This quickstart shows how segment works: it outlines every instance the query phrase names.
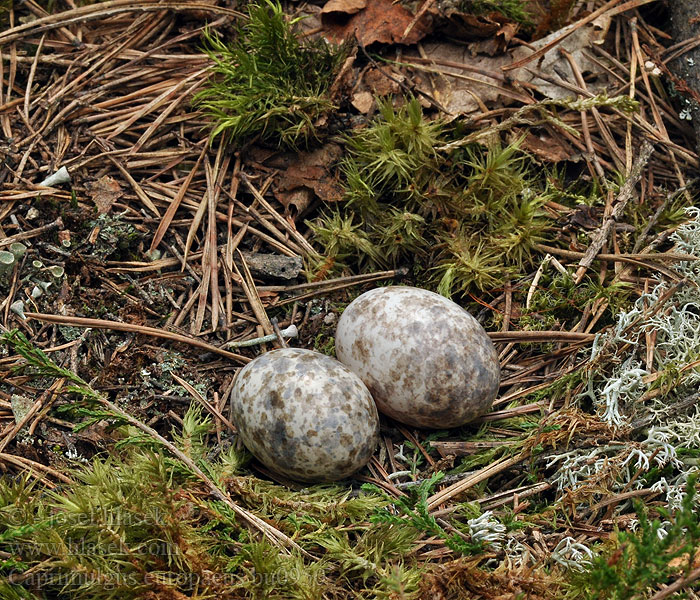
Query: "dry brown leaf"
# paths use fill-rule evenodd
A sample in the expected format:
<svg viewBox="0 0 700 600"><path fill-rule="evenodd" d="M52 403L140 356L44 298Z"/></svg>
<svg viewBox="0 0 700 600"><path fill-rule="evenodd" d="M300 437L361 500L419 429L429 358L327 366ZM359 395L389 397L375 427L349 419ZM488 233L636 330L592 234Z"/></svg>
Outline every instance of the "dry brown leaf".
<svg viewBox="0 0 700 600"><path fill-rule="evenodd" d="M349 15L355 14L363 9L367 6L367 0L329 0L324 6L320 14L341 13Z"/></svg>
<svg viewBox="0 0 700 600"><path fill-rule="evenodd" d="M440 14L447 19L447 25L440 28L444 33L450 37L467 40L490 38L498 31L501 26L499 23L485 16L478 16L457 11L447 11Z"/></svg>
<svg viewBox="0 0 700 600"><path fill-rule="evenodd" d="M446 73L454 73L465 79L456 78L442 74L433 75L434 90L426 77L417 86L423 91L432 95L447 111L455 116L472 113L480 109L480 101L485 104L494 104L499 103L505 90L498 80L481 73L492 72L500 77L500 67L510 63L512 59L506 55L492 57L483 55L473 56L469 48L457 44L439 42L423 44L424 58L436 60L436 68ZM470 67L468 70L450 66L439 66L444 62L461 64Z"/></svg>
<svg viewBox="0 0 700 600"><path fill-rule="evenodd" d="M342 189L335 175L331 173L330 166L338 160L342 154L342 150L337 144L328 144L310 153L299 153L296 159L280 174L279 183L274 195L289 213L290 206L294 207L296 214L302 213L308 206L313 199L311 192L325 202L338 202L342 197Z"/></svg>
<svg viewBox="0 0 700 600"><path fill-rule="evenodd" d="M502 25L493 38L496 40L498 51L503 52L507 49L511 41L518 32L519 26L514 23L507 23Z"/></svg>
<svg viewBox="0 0 700 600"><path fill-rule="evenodd" d="M585 205L581 205L565 217L564 230L572 228L578 230L582 229L587 230L597 229L601 223L601 216L600 211L592 207Z"/></svg>
<svg viewBox="0 0 700 600"><path fill-rule="evenodd" d="M333 103L340 104L343 98L347 97L353 86L356 76L355 70L353 67L356 56L357 49L355 48L352 54L346 58L339 72L329 90L328 95Z"/></svg>
<svg viewBox="0 0 700 600"><path fill-rule="evenodd" d="M364 72L363 79L363 83L365 87L375 95L381 97L398 94L401 90L398 80L402 82L406 79L403 74L388 67L380 69L373 67Z"/></svg>
<svg viewBox="0 0 700 600"><path fill-rule="evenodd" d="M108 175L104 175L88 187L88 192L96 206L99 214L107 214L110 210L112 206L123 194L123 190L117 181Z"/></svg>
<svg viewBox="0 0 700 600"><path fill-rule="evenodd" d="M530 152L545 161L554 163L571 159L576 151L563 141L543 132L538 135L528 131L521 145L522 149Z"/></svg>
<svg viewBox="0 0 700 600"><path fill-rule="evenodd" d="M365 2L365 6L358 8L362 1L348 0L331 0L324 7L321 13L325 36L329 41L340 43L354 36L362 47L375 43L412 45L416 43L431 32L430 19L428 14L416 23L404 40L403 34L413 19L413 14L401 5L393 3L392 0L376 0Z"/></svg>
<svg viewBox="0 0 700 600"><path fill-rule="evenodd" d="M432 95L452 115L468 114L479 110L481 104L492 107L509 103L509 98L518 99L522 94L514 88L505 86L502 80L502 67L531 54L533 48L518 47L509 54L491 56L472 53L479 50L490 52L493 48L481 48L477 45L466 46L449 43L438 42L423 44L424 57L435 61L434 67L445 73L455 73L457 77L446 75L432 76L436 87L434 91L425 77L418 88ZM575 96L575 92L569 88L538 77L538 73L575 85L575 79L568 61L560 52L561 48L567 50L573 57L582 73L586 73L586 84L589 92L596 93L604 91L608 78L595 63L586 57L584 51L604 38L610 23L610 18L600 17L595 21L577 30L548 52L539 61L508 73L515 81L534 84L539 92L551 99L561 99ZM552 40L561 35L566 28L533 43L534 49L544 46ZM451 66L443 66L445 62L466 65L464 69Z"/></svg>
<svg viewBox="0 0 700 600"><path fill-rule="evenodd" d="M369 113L372 108L374 104L374 95L371 93L366 91L362 91L353 95L351 102L352 106L356 108L360 113L365 114Z"/></svg>
<svg viewBox="0 0 700 600"><path fill-rule="evenodd" d="M571 54L581 73L586 75L587 90L595 94L605 91L608 81L607 76L600 66L586 56L584 52L593 45L599 45L605 40L611 21L611 17L601 16L592 22L578 29L542 56L539 60L519 69L510 72L511 76L518 80L534 83L540 92L549 98L560 99L576 96L574 92L568 88L537 77L537 71L563 80L574 85L576 81L567 58L559 51L563 49ZM575 27L575 23L533 43L531 48L519 47L512 54L513 61L517 61L532 54L533 51L545 46L571 28Z"/></svg>

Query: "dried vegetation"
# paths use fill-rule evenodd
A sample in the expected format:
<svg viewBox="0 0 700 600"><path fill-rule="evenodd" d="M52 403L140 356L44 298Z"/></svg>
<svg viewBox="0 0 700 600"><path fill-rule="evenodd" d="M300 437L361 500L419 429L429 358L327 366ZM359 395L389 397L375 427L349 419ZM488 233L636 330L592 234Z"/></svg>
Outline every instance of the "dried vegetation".
<svg viewBox="0 0 700 600"><path fill-rule="evenodd" d="M342 1L329 6L121 0L82 5L26 1L0 7L0 325L3 343L0 358L0 597L10 599L405 598L697 598L699 525L694 489L700 445L697 407L700 223L693 177L699 166L682 90L665 76L665 62L685 51L662 31L663 3L650 0L596 2L495 0L445 4L429 0L411 6L379 0L352 12ZM240 447L229 419L228 397L237 368L276 343L280 328L297 325L300 345L332 353L333 323L343 306L362 290L386 282L418 284L449 294L479 318L497 345L504 377L493 412L456 431L413 431L385 419L377 455L351 482L303 488L269 474ZM338 40L355 27L355 38L330 47L318 35ZM266 335L262 345L239 344Z"/></svg>

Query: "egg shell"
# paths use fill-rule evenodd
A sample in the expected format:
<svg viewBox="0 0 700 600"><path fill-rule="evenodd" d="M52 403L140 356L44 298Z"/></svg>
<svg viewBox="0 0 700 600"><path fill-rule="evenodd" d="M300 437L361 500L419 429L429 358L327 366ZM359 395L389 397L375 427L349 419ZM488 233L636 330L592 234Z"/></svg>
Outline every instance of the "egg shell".
<svg viewBox="0 0 700 600"><path fill-rule="evenodd" d="M345 309L338 322L335 343L337 357L363 380L369 389L380 411L405 424L423 428L448 428L460 426L488 412L499 389L500 371L497 353L485 330L466 310L442 296L426 290L404 286L378 287L361 295Z"/></svg>
<svg viewBox="0 0 700 600"><path fill-rule="evenodd" d="M306 349L287 348L271 351L254 359L239 372L232 393L233 418L243 443L256 458L270 469L288 478L300 481L333 481L347 477L365 465L371 457L378 441L379 421L376 406L367 388L358 377L345 366L331 357Z"/></svg>

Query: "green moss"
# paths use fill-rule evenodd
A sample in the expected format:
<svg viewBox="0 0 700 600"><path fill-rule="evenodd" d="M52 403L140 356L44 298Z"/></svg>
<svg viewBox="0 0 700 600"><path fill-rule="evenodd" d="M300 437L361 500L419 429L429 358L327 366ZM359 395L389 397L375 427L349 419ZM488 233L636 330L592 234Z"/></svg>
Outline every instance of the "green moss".
<svg viewBox="0 0 700 600"><path fill-rule="evenodd" d="M309 223L317 241L336 270L348 267L359 270L396 267L405 262L420 262L425 280L419 282L447 296L496 289L531 263L537 243L547 238L546 227L550 225L542 206L552 194L545 183L538 183L530 172L534 166L529 156L521 151L517 142L503 148L496 143L485 149L475 144L441 151L451 140L452 128L439 120L426 120L418 100L411 99L396 109L390 100L378 101L379 116L365 128L357 130L347 137L347 154L342 166L345 177L345 204Z"/></svg>
<svg viewBox="0 0 700 600"><path fill-rule="evenodd" d="M211 138L222 134L228 142L240 145L255 138L278 145L293 147L306 145L317 136L316 123L319 118L335 107L327 92L344 57L344 51L321 41L303 41L294 29L298 19L287 21L279 3L268 1L264 3L250 5L248 11L249 19L238 28L235 40L230 45L213 32L205 34L205 52L213 62L209 83L195 98L196 104L212 117L215 123Z"/></svg>
<svg viewBox="0 0 700 600"><path fill-rule="evenodd" d="M649 518L644 507L636 502L638 524L636 532L618 532L606 551L595 557L590 568L583 573L573 577L573 584L569 597L590 600L623 600L645 597L661 585L667 585L688 574L695 567L695 560L700 543L700 523L695 500L695 477L688 480L686 495L681 508L673 514L658 508L664 521ZM676 595L672 597L686 597Z"/></svg>
<svg viewBox="0 0 700 600"><path fill-rule="evenodd" d="M511 20L522 25L533 25L532 17L527 8L527 2L520 0L470 0L462 5L464 11L479 15L495 12L499 13Z"/></svg>
<svg viewBox="0 0 700 600"><path fill-rule="evenodd" d="M162 442L104 408L94 407L100 395L78 376L58 366L17 332L2 337L28 362L23 374L33 377L64 377L71 385L63 391L74 396L70 403L84 406L86 418L113 420L118 428L114 435L122 441L110 450L109 458L96 457L89 463L62 470L73 482L56 487L7 478L0 480L0 578L14 575L17 586L4 581L7 598L32 598L31 591L39 586L45 597L78 600L86 599L187 598L191 600L253 598L305 599L318 598L390 598L398 588L405 598L417 598L422 572L415 555L415 543L420 533L409 523L386 525L370 523L371 515L387 511L390 500L377 493L354 493L344 485L315 485L296 491L247 475L242 471L248 456L234 445L223 449L209 447L214 425L197 407L189 410L183 419L182 429L171 434L177 451L166 453ZM304 550L285 553L243 522L227 503L212 498L210 490L180 456L184 456L239 505L290 537Z"/></svg>
<svg viewBox="0 0 700 600"><path fill-rule="evenodd" d="M580 321L587 309L591 310L597 301L604 301L607 306L603 315L599 320L599 326L609 325L620 311L630 306L633 289L631 284L620 282L603 285L588 277L584 277L580 284L575 284L572 277L555 271L554 275L546 272L540 280L530 299L529 308L522 308L522 314L518 319L519 328L526 330L549 330L562 328L569 330ZM526 286L515 295L517 300L525 304L529 288Z"/></svg>

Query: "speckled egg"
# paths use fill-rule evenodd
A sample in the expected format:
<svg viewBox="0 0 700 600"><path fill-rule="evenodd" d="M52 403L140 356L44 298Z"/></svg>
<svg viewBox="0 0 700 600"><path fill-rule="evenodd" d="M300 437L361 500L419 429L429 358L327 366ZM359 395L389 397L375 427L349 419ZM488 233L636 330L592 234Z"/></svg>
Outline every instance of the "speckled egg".
<svg viewBox="0 0 700 600"><path fill-rule="evenodd" d="M380 411L403 423L422 428L448 428L460 426L488 412L499 389L500 373L498 357L492 342L483 328L467 311L444 297L426 290L410 287L396 286L377 288L361 295L346 308L338 322L335 343L337 358L359 376L369 389Z"/></svg>
<svg viewBox="0 0 700 600"><path fill-rule="evenodd" d="M343 364L328 356L306 349L287 348L270 351L247 364L239 373L232 392L233 417L243 443L257 459L272 470L288 478L305 482L339 480L352 474L368 462L378 442L379 422L375 403L363 382Z"/></svg>

